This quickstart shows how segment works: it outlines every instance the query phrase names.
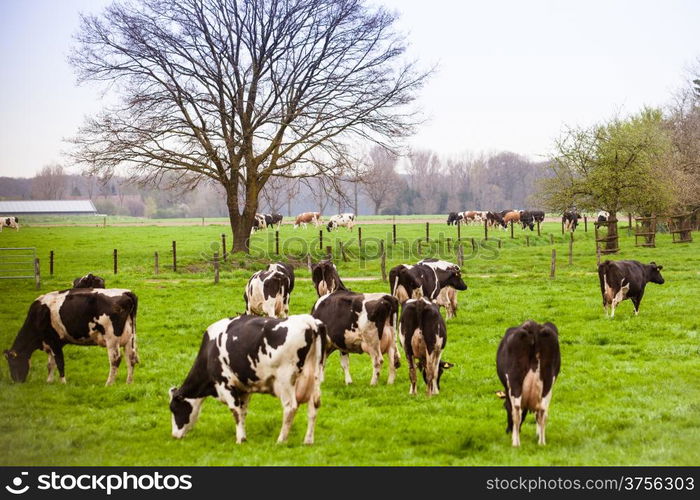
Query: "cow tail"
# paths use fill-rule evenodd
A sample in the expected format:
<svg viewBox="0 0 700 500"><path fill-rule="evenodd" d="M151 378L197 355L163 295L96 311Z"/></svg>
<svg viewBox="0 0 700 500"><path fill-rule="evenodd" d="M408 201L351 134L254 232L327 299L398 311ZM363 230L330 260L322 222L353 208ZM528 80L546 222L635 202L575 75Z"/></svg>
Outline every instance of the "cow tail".
<svg viewBox="0 0 700 500"><path fill-rule="evenodd" d="M130 291L125 294L132 300L133 306L129 314L129 318L131 319L132 329L132 337L131 341L133 344L133 350L135 357L135 363L139 363L140 361L136 347L136 320L138 305L138 300L137 295Z"/></svg>

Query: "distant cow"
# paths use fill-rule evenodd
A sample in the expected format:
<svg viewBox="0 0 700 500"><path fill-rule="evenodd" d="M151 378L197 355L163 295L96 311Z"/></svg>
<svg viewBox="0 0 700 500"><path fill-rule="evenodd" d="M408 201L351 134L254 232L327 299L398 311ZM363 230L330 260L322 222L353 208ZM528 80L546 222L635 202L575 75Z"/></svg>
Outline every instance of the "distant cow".
<svg viewBox="0 0 700 500"><path fill-rule="evenodd" d="M294 225L294 230L302 224L305 229L308 223L313 223L317 227L319 227L321 223L321 216L320 212L307 212L297 215Z"/></svg>
<svg viewBox="0 0 700 500"><path fill-rule="evenodd" d="M105 280L102 278L91 273L89 273L82 277L76 278L73 282L73 288L98 288L105 289Z"/></svg>
<svg viewBox="0 0 700 500"><path fill-rule="evenodd" d="M527 211L520 211L520 221L523 229L529 228L531 231L534 230L535 220L533 212Z"/></svg>
<svg viewBox="0 0 700 500"><path fill-rule="evenodd" d="M283 263L270 264L267 270L258 271L249 279L243 295L246 305L246 314L253 314L284 318L288 316L290 295L294 285L294 273L291 267Z"/></svg>
<svg viewBox="0 0 700 500"><path fill-rule="evenodd" d="M534 221L534 222L538 222L543 223L545 218L545 212L540 210L533 210L535 211L530 211L530 214L532 214Z"/></svg>
<svg viewBox="0 0 700 500"><path fill-rule="evenodd" d="M567 210L569 211L565 211L562 217L562 221L564 224L565 230L568 231L574 232L577 226L578 222L582 215L576 211L572 210Z"/></svg>
<svg viewBox="0 0 700 500"><path fill-rule="evenodd" d="M456 277L461 278L461 271L459 266L450 262L433 258L427 258L418 262L419 265L424 265L432 268L435 272L441 288L438 296L435 300L436 304L441 307L445 307L447 319L450 319L456 316L457 306L456 288L448 284ZM463 290L467 289L466 283Z"/></svg>
<svg viewBox="0 0 700 500"><path fill-rule="evenodd" d="M2 232L3 227L7 227L14 228L17 232L19 229L19 222L17 216L12 216L14 217L1 217L0 220L0 232Z"/></svg>
<svg viewBox="0 0 700 500"><path fill-rule="evenodd" d="M351 231L355 223L355 215L352 213L343 213L331 217L327 226L327 229L329 232L341 226L345 227Z"/></svg>
<svg viewBox="0 0 700 500"><path fill-rule="evenodd" d="M283 220L283 215L278 213L274 214L261 214L265 217L266 227L271 227L276 225L278 230Z"/></svg>
<svg viewBox="0 0 700 500"><path fill-rule="evenodd" d="M451 212L448 214L447 225L457 225L463 221L462 216L462 212Z"/></svg>
<svg viewBox="0 0 700 500"><path fill-rule="evenodd" d="M120 346L125 352L128 370L127 383L132 383L134 366L138 361L135 322L137 310L137 296L129 290L121 289L96 289L75 288L67 290L50 292L39 297L31 304L27 317L11 348L3 353L9 362L12 379L17 382L24 382L27 377L32 353L39 348L48 353L48 382L53 382L54 370L58 368L61 381L65 383L64 359L62 349L65 344L98 345L107 348L110 365L110 370L106 385L110 385L114 382L121 359Z"/></svg>
<svg viewBox="0 0 700 500"><path fill-rule="evenodd" d="M252 227L251 230L251 234L259 230L268 228L267 227L267 222L266 217L262 214L255 214Z"/></svg>
<svg viewBox="0 0 700 500"><path fill-rule="evenodd" d="M506 227L502 216L498 213L490 211L486 213L486 220L489 227L501 226L502 228Z"/></svg>
<svg viewBox="0 0 700 500"><path fill-rule="evenodd" d="M181 438L195 425L205 398L211 396L226 404L233 413L236 424L236 443L246 441L245 421L249 402L253 393L271 394L280 399L283 410L283 420L278 442L286 441L299 404L308 403L308 421L304 444L313 444L316 415L320 404L320 387L323 375L323 348L325 328L322 322L307 314L291 316L285 319L244 316L223 319L209 326L203 336L197 357L182 385L170 389L170 410L172 414L172 437Z"/></svg>
<svg viewBox="0 0 700 500"><path fill-rule="evenodd" d="M540 324L530 320L516 327L508 328L500 343L497 353L497 373L505 391L498 395L506 400L504 405L507 413L507 424L506 433L512 433L512 446L520 446L520 429L528 411L534 412L536 416L538 444L545 445L545 429L553 386L560 370L561 362L557 327L551 323Z"/></svg>
<svg viewBox="0 0 700 500"><path fill-rule="evenodd" d="M634 260L611 261L607 260L598 266L598 272L604 308L608 316L608 306L610 306L610 318L614 317L615 309L618 304L624 300L632 299L636 316L639 312L639 308L645 289L646 284L650 282L662 285L665 281L660 272L664 266L657 266L654 261L647 265Z"/></svg>
<svg viewBox="0 0 700 500"><path fill-rule="evenodd" d="M516 223L520 222L520 212L518 211L508 211L503 217L503 223L504 223L506 227L512 222L515 224Z"/></svg>
<svg viewBox="0 0 700 500"><path fill-rule="evenodd" d="M610 215L609 212L605 211L599 211L597 215L597 222L599 223L608 221Z"/></svg>
<svg viewBox="0 0 700 500"><path fill-rule="evenodd" d="M378 380L383 362L383 354L387 354L389 369L388 384L393 383L399 362L395 329L398 312L398 302L394 296L382 293L358 293L345 288L340 279L334 266L328 261L320 261L314 269L313 279L318 291L320 287L316 281L317 277L322 275L337 287L331 292L321 295L313 307L312 315L323 322L326 326L329 341L325 347L326 356L338 349L346 384L352 383L349 367L349 353L368 353L373 361L373 373L370 385L376 385Z"/></svg>
<svg viewBox="0 0 700 500"><path fill-rule="evenodd" d="M416 394L416 371L413 360L420 360L419 368L423 374L426 385L427 395L439 394L439 380L442 372L441 365L441 356L446 344L446 326L437 306L433 304L423 297L419 299L411 299L404 303L400 323L400 338L406 357L409 369L410 385L409 394Z"/></svg>

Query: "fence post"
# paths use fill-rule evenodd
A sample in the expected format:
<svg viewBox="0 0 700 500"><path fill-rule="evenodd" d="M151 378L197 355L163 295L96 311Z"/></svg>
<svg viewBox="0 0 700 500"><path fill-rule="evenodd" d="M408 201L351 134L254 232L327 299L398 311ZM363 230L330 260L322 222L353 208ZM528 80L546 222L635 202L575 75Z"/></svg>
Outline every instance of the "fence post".
<svg viewBox="0 0 700 500"><path fill-rule="evenodd" d="M328 259L331 260L332 260L332 246L326 246L326 254Z"/></svg>
<svg viewBox="0 0 700 500"><path fill-rule="evenodd" d="M346 262L348 261L347 256L345 252L344 246L342 240L339 240L339 245L341 257L344 262Z"/></svg>
<svg viewBox="0 0 700 500"><path fill-rule="evenodd" d="M526 246L529 247L529 235L526 235Z"/></svg>
<svg viewBox="0 0 700 500"><path fill-rule="evenodd" d="M107 217L105 216L103 219L103 228L107 227L106 226L106 221Z"/></svg>
<svg viewBox="0 0 700 500"><path fill-rule="evenodd" d="M218 252L214 252L214 284L219 283L219 254Z"/></svg>
<svg viewBox="0 0 700 500"><path fill-rule="evenodd" d="M588 216L584 215L584 231L587 232L587 217Z"/></svg>
<svg viewBox="0 0 700 500"><path fill-rule="evenodd" d="M382 278L383 281L387 281L386 268L386 256L385 249L384 240L380 240L380 249L381 259L380 266L381 270Z"/></svg>
<svg viewBox="0 0 700 500"><path fill-rule="evenodd" d="M323 250L323 230L320 230L319 233L319 250Z"/></svg>
<svg viewBox="0 0 700 500"><path fill-rule="evenodd" d="M488 220L486 219L484 219L484 239L487 240L488 240Z"/></svg>
<svg viewBox="0 0 700 500"><path fill-rule="evenodd" d="M175 272L177 271L177 267L176 248L176 241L173 241L172 244L173 264L173 271Z"/></svg>
<svg viewBox="0 0 700 500"><path fill-rule="evenodd" d="M476 252L477 250L477 245L474 237L472 237L471 240L472 248L473 252Z"/></svg>
<svg viewBox="0 0 700 500"><path fill-rule="evenodd" d="M54 272L54 252L52 249L50 252L50 275L53 276Z"/></svg>
<svg viewBox="0 0 700 500"><path fill-rule="evenodd" d="M118 258L117 249L114 249L113 252L113 258L114 270L114 274L116 275L118 271Z"/></svg>
<svg viewBox="0 0 700 500"><path fill-rule="evenodd" d="M226 261L227 259L227 254L226 239L226 235L222 233L221 235L222 241L222 252L223 260Z"/></svg>
<svg viewBox="0 0 700 500"><path fill-rule="evenodd" d="M510 229L511 239L515 238L514 237L514 227L512 219L510 222Z"/></svg>
<svg viewBox="0 0 700 500"><path fill-rule="evenodd" d="M562 235L563 235L565 231L564 230L564 222L562 219L561 225L561 229Z"/></svg>
<svg viewBox="0 0 700 500"><path fill-rule="evenodd" d="M393 227L393 245L397 244L396 243L396 225L394 222Z"/></svg>
<svg viewBox="0 0 700 500"><path fill-rule="evenodd" d="M155 275L158 275L159 273L159 255L157 251L154 254L154 269Z"/></svg>
<svg viewBox="0 0 700 500"><path fill-rule="evenodd" d="M574 242L573 233L574 232L570 233L569 250L569 265L572 265L573 263L573 244Z"/></svg>
<svg viewBox="0 0 700 500"><path fill-rule="evenodd" d="M599 247L596 243L596 252L597 264L596 269L600 266L601 254L600 245Z"/></svg>
<svg viewBox="0 0 700 500"><path fill-rule="evenodd" d="M34 262L35 285L37 290L40 288L40 262L39 258L34 258Z"/></svg>
<svg viewBox="0 0 700 500"><path fill-rule="evenodd" d="M451 254L452 249L451 248L451 238L447 238L446 240L447 246L447 252Z"/></svg>
<svg viewBox="0 0 700 500"><path fill-rule="evenodd" d="M358 245L361 253L362 245L362 228L360 227L358 227Z"/></svg>
<svg viewBox="0 0 700 500"><path fill-rule="evenodd" d="M426 222L426 242L429 242L429 222Z"/></svg>
<svg viewBox="0 0 700 500"><path fill-rule="evenodd" d="M457 249L457 256L458 264L461 268L463 265L463 247L461 242L458 242Z"/></svg>
<svg viewBox="0 0 700 500"><path fill-rule="evenodd" d="M550 279L554 279L555 278L556 258L556 249L552 249L551 260L550 275Z"/></svg>
<svg viewBox="0 0 700 500"><path fill-rule="evenodd" d="M307 253L307 267L310 273L312 270L312 266L311 257L309 253Z"/></svg>
<svg viewBox="0 0 700 500"><path fill-rule="evenodd" d="M498 248L501 249L502 245L502 238L498 238Z"/></svg>
<svg viewBox="0 0 700 500"><path fill-rule="evenodd" d="M276 255L279 255L279 230L276 230L275 233L275 251Z"/></svg>
<svg viewBox="0 0 700 500"><path fill-rule="evenodd" d="M204 224L204 217L202 217L202 227Z"/></svg>
<svg viewBox="0 0 700 500"><path fill-rule="evenodd" d="M461 241L461 225L459 221L456 222L457 226L457 240L458 242Z"/></svg>
<svg viewBox="0 0 700 500"><path fill-rule="evenodd" d="M538 237L541 236L540 227L540 221L537 221L537 229Z"/></svg>

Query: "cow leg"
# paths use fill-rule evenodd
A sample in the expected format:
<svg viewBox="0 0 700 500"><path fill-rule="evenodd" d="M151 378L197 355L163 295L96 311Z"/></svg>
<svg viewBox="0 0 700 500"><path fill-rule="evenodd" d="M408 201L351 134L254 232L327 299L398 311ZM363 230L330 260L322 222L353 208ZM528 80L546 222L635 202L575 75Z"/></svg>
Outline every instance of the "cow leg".
<svg viewBox="0 0 700 500"><path fill-rule="evenodd" d="M267 300L263 303L262 308L265 315L271 318L273 318L277 317L276 312L276 308L275 306L276 300Z"/></svg>
<svg viewBox="0 0 700 500"><path fill-rule="evenodd" d="M281 388L281 392L275 391L279 396L283 410L283 422L277 442L280 443L286 442L292 424L298 407L298 404L296 399L295 388L287 382L288 387Z"/></svg>
<svg viewBox="0 0 700 500"><path fill-rule="evenodd" d="M54 354L50 346L45 343L44 342L42 348L47 354L48 358L47 367L48 375L47 379L47 383L53 383L54 375L56 367L56 363Z"/></svg>
<svg viewBox="0 0 700 500"><path fill-rule="evenodd" d="M393 384L395 380L396 375L397 361L399 357L394 327L387 323L384 328L383 335L387 337L388 345L386 349L389 368L389 373L387 381L387 384Z"/></svg>
<svg viewBox="0 0 700 500"><path fill-rule="evenodd" d="M370 382L370 386L377 385L378 381L381 371L381 367L383 363L383 357L379 345L374 345L376 346L371 346L368 350L373 363L373 374Z"/></svg>
<svg viewBox="0 0 700 500"><path fill-rule="evenodd" d="M643 293L643 291L641 291L638 296L634 297L631 297L630 300L632 301L634 308L634 312L635 316L637 316L639 311L639 307L642 299Z"/></svg>
<svg viewBox="0 0 700 500"><path fill-rule="evenodd" d="M236 425L236 442L239 444L245 442L247 438L245 428L245 421L247 414L248 406L251 395L250 393L239 393L234 396L234 405L230 406Z"/></svg>
<svg viewBox="0 0 700 500"><path fill-rule="evenodd" d="M416 369L414 363L414 359L412 355L406 354L409 371L410 384L409 393L411 395L416 395L416 380L417 382L416 373Z"/></svg>
<svg viewBox="0 0 700 500"><path fill-rule="evenodd" d="M124 347L124 353L126 358L127 366L127 376L126 383L130 385L133 381L134 368L136 363L138 362L138 358L136 350L135 335L132 335Z"/></svg>
<svg viewBox="0 0 700 500"><path fill-rule="evenodd" d="M106 342L108 357L110 364L110 370L108 378L105 385L109 386L113 384L116 378L118 368L121 362L121 356L119 346L118 339L111 335L110 335Z"/></svg>
<svg viewBox="0 0 700 500"><path fill-rule="evenodd" d="M341 352L340 355L340 360L341 366L344 372L345 381L346 385L352 384L352 380L349 369L349 354Z"/></svg>
<svg viewBox="0 0 700 500"><path fill-rule="evenodd" d="M314 441L314 434L317 415L321 402L320 397L320 384L317 382L315 392L307 403L307 429L303 444L311 445Z"/></svg>
<svg viewBox="0 0 700 500"><path fill-rule="evenodd" d="M538 438L538 445L546 445L545 438L545 429L547 416L547 412L544 408L536 411L536 417L537 427L536 434Z"/></svg>
<svg viewBox="0 0 700 500"><path fill-rule="evenodd" d="M520 437L519 435L522 422L522 418L521 397L511 397L512 428L512 446L516 447L520 447Z"/></svg>

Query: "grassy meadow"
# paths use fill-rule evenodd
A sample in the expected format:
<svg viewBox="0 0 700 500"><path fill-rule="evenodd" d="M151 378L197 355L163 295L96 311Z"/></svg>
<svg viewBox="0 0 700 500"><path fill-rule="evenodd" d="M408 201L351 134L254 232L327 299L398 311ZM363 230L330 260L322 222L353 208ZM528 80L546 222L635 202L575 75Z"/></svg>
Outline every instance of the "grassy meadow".
<svg viewBox="0 0 700 500"><path fill-rule="evenodd" d="M516 228L514 240L507 231L494 230L483 242L483 226L462 228L465 279L470 289L459 293L458 317L447 322L448 340L443 358L456 366L443 375L440 394L427 399L421 379L418 396L409 396L407 367L403 361L394 386L386 386L386 362L378 386L369 388L370 357L353 355L349 364L355 384L345 387L337 353L329 358L313 447L301 445L306 423L306 407L300 407L287 445L276 445L282 414L278 399L263 394L252 397L247 422L248 443L236 446L234 421L226 406L212 399L205 402L198 424L183 440L171 439L167 389L182 382L194 359L205 327L217 320L244 311L243 288L250 274L274 258L274 231L261 231L253 236L252 258L231 254L221 266L221 282L213 284L212 253L220 250L222 231L231 243L230 228L212 225L120 227L100 224L90 227L30 225L0 233L0 247L36 247L41 263L41 291L35 290L33 280L0 280L0 347L9 348L33 299L41 293L67 288L73 279L90 271L106 278L108 287L131 288L139 297L137 335L141 364L136 367L134 385L125 386L126 367L123 362L115 386L103 387L109 370L106 350L96 347L65 346L67 385L46 383L46 354L36 351L27 384L12 384L5 361L0 369L0 444L2 465L643 465L698 465L700 454L700 243L673 245L669 234L657 234L657 248L640 248L622 228L621 251L614 259L630 258L663 265L664 285L649 284L637 318L630 301L622 302L613 320L607 319L601 306L592 223L575 231L572 266L568 264L568 235L562 235L559 223L544 223L541 236ZM430 225L431 245L417 249L416 240L425 237L425 224L397 224L397 245L391 244L391 223L362 226L363 250L359 251L356 230L324 231L323 251L319 251L318 230L281 226L280 239L282 258L296 264L298 281L291 299L291 313L308 313L316 299L306 266L306 253L316 260L332 245L341 276L356 291L389 291L389 285L381 280L379 242L385 240L387 267L437 254L454 261L455 228L442 223ZM501 388L495 369L496 348L506 329L529 319L554 322L559 328L563 367L554 388L545 447L536 445L534 418L528 414L518 450L511 447L502 402L493 394ZM557 251L556 279L549 278L552 247ZM178 271L173 272L171 244L177 240ZM119 274L113 275L113 248L118 250ZM55 253L54 275L49 274L48 257L51 250ZM345 243L347 263L338 256L339 240ZM159 253L160 273L154 273L154 251Z"/></svg>

